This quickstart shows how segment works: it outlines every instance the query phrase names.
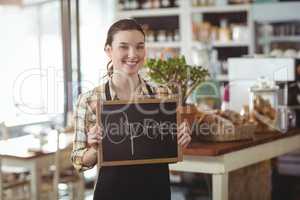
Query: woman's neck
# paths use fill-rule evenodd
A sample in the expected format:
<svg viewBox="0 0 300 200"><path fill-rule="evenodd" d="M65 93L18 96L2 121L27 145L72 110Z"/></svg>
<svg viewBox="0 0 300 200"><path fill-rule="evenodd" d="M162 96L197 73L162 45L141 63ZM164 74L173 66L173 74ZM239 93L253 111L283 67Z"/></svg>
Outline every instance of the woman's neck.
<svg viewBox="0 0 300 200"><path fill-rule="evenodd" d="M139 78L138 74L130 75L118 74L114 74L113 73L112 78L113 88L114 86L117 91L122 91L131 92L135 91L135 90L139 84Z"/></svg>

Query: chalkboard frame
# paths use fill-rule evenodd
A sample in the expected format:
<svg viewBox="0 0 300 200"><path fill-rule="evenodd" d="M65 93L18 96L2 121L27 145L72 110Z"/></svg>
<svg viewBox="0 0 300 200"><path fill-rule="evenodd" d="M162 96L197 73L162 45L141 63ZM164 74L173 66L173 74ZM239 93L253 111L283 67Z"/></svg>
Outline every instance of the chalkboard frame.
<svg viewBox="0 0 300 200"><path fill-rule="evenodd" d="M183 160L182 150L181 146L177 144L177 156L175 157L162 158L146 159L131 160L113 161L105 161L103 158L103 148L101 140L99 144L98 157L98 168L102 167L103 166L111 166L132 165L146 164L163 163L174 163L179 162ZM177 125L181 122L180 115L178 111L178 100L176 99L159 99L155 98L157 99L136 99L131 101L123 100L118 100L99 102L97 104L97 111L96 113L97 117L96 122L99 126L101 123L101 110L102 112L104 106L109 105L130 104L147 104L152 103L156 104L167 103L176 103L176 119Z"/></svg>

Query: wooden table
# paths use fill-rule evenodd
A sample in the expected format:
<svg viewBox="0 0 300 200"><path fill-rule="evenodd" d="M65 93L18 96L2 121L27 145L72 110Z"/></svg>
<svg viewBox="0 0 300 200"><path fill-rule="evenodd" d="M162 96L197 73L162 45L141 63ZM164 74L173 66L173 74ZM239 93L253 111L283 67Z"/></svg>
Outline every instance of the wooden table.
<svg viewBox="0 0 300 200"><path fill-rule="evenodd" d="M291 152L300 148L300 129L287 132L286 134L281 134L276 132L272 133L264 133L256 134L255 139L246 141L217 143L203 142L192 143L189 148L184 150L184 154L183 161L175 164L170 164L170 170L186 172L203 173L207 173L212 175L212 190L213 200L228 200L228 176L229 172L266 160Z"/></svg>
<svg viewBox="0 0 300 200"><path fill-rule="evenodd" d="M55 133L54 134L50 134L45 138L46 144L44 144L41 149L40 140L36 138L32 135L28 135L20 137L0 141L0 157L2 161L2 165L4 166L23 167L29 170L31 174L31 199L36 200L40 200L40 191L41 179L42 171L49 170L49 166L53 165L55 158L55 154L57 147L57 137ZM73 135L71 134L66 134L62 133L60 136L60 147L61 151L66 150L71 147ZM69 160L69 158L65 158ZM70 163L71 166L71 160ZM0 183L1 184L2 179Z"/></svg>

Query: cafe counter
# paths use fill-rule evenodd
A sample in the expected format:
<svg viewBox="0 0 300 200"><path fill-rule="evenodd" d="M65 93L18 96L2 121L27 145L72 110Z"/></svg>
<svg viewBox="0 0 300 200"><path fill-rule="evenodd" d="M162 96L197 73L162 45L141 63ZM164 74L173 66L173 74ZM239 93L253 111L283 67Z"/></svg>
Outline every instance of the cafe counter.
<svg viewBox="0 0 300 200"><path fill-rule="evenodd" d="M252 140L248 140L232 142L224 142L220 143L216 142L201 142L203 141L192 142L188 148L184 150L183 162L170 165L170 170L176 171L198 173L206 173L212 175L212 200L255 199L257 200L262 199L271 199L271 174L272 170L271 159L296 150L300 148L300 129L294 129L284 134L277 132L266 132L256 133Z"/></svg>

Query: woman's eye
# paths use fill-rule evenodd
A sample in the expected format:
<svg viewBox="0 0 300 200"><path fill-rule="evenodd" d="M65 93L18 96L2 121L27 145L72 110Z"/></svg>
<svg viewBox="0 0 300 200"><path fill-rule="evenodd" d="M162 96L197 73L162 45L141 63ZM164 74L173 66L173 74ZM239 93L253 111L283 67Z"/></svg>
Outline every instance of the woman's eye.
<svg viewBox="0 0 300 200"><path fill-rule="evenodd" d="M138 46L137 49L144 49L144 46Z"/></svg>
<svg viewBox="0 0 300 200"><path fill-rule="evenodd" d="M120 46L121 49L128 49L128 47L126 46Z"/></svg>

